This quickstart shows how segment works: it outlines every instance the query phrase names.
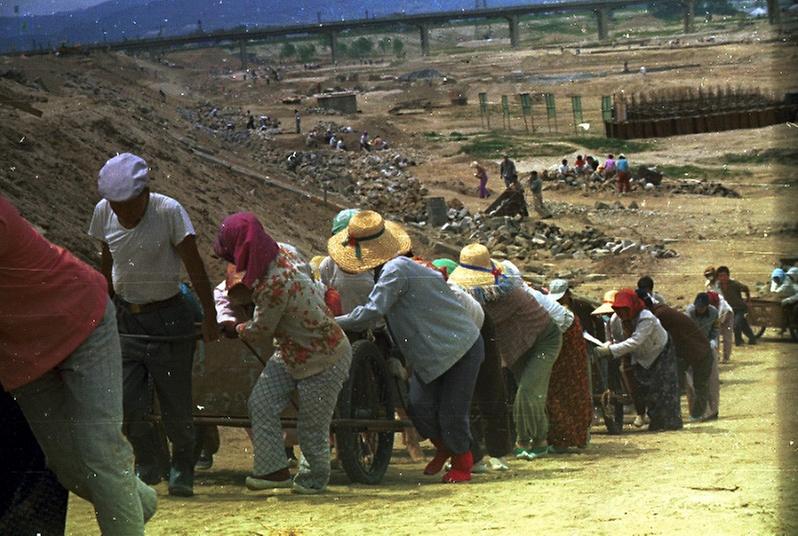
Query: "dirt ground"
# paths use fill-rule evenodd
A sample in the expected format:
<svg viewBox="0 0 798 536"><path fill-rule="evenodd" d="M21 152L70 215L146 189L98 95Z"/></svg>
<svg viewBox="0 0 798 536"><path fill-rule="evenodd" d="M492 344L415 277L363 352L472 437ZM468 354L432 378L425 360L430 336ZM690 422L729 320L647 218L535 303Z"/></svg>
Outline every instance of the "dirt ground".
<svg viewBox="0 0 798 536"><path fill-rule="evenodd" d="M42 118L0 107L0 191L51 239L96 264L99 248L85 233L96 200L96 175L104 160L119 150L143 155L153 168L153 189L180 199L192 217L213 280L222 275L222 264L210 258L211 240L223 215L242 209L255 211L277 238L300 246L307 254L323 254L334 208L267 182L294 185L296 177L278 165L257 159L252 145L230 143L191 126L179 111L206 102L274 116L291 126L295 104L282 104L283 98L308 95L315 85L357 90L360 113L354 116L303 115L304 130L326 119L384 136L399 150L421 155L413 172L434 195L457 198L474 211L488 206L476 197L466 144L487 135L509 136L530 150L515 160L520 170L543 169L581 153L621 152L601 144L598 104L602 95L663 87L738 86L780 93L797 86L793 73L798 57L794 42L760 23L723 32L709 42L704 34L685 38L676 49L664 38L622 46L541 46L502 50L501 43L435 43L452 48L425 59L389 60L370 66L353 63L309 71L286 65L284 82L268 85L243 80L236 55L220 48L167 54L163 63L120 54L0 59L0 94L30 102L45 113ZM148 526L148 534L413 534L429 528L450 533L516 534L530 528L558 534L792 534L798 533L796 486L798 370L796 344L778 340L772 330L760 346L736 349L732 364L722 367L721 418L717 422L687 425L684 431L651 435L628 429L623 436L608 436L597 426L589 448L579 453L511 464L510 472L477 476L471 485L449 486L420 475L422 465L410 463L398 449L385 481L377 487L350 485L342 471L335 471L329 493L319 497L253 495L242 487L251 465L251 446L241 430L224 430L222 450L212 470L198 474L194 499L171 499L160 484L160 511ZM591 225L617 237L653 242L667 239L679 257L659 260L633 254L597 260L555 260L545 251L530 252L530 258L546 267L548 278L577 269L606 276L576 288L577 293L597 299L608 289L632 285L646 272L670 302L683 307L703 288L702 272L706 265L729 264L733 275L754 288L765 281L779 257L797 253L795 208L798 204L798 128L792 123L763 128L649 140L644 149L627 153L632 163L665 166L719 182L740 192L741 199L635 192L620 201L641 205L638 211L597 211L594 203L618 199L608 192L585 194L576 189L544 190L545 200L568 208L551 223L571 230ZM521 91L553 91L561 104L572 94L582 94L591 130L580 140L565 126L560 134L522 132L520 118L514 118L513 132L484 132L476 104L479 91L487 91L492 102ZM82 536L98 531L88 504L72 496L67 533ZM436 68L456 80L456 84L395 82L391 77L422 68ZM430 101L432 107L403 115L388 115L388 108L414 100ZM285 133L274 143L286 151L303 149L302 137ZM449 106L447 94L452 86L465 91L469 106ZM498 159L480 157L497 187ZM359 82L341 82L339 75L359 73ZM315 98L302 97L301 109L315 107ZM522 82L509 75L515 70L533 77ZM626 60L634 74L621 73ZM735 164L728 155L747 156Z"/></svg>
<svg viewBox="0 0 798 536"><path fill-rule="evenodd" d="M798 394L798 366L794 344L777 339L775 330L760 346L735 349L731 363L722 367L720 420L711 423L687 424L683 431L651 434L626 426L622 436L607 436L603 426L594 426L591 442L585 451L531 461L511 461L509 472L475 475L471 484L444 485L437 478L420 475L424 464L412 463L398 447L384 482L377 486L351 485L342 470L334 470L328 494L312 497L292 495L288 490L252 493L242 486L251 468L251 446L243 430L223 428L222 447L211 470L197 473L196 496L188 500L168 497L165 484L158 485L159 511L146 528L149 535L304 535L386 534L409 535L431 530L454 534L516 534L528 530L559 534L796 534L798 516L795 465L798 418L793 405ZM67 534L81 536L98 533L90 504L72 495Z"/></svg>

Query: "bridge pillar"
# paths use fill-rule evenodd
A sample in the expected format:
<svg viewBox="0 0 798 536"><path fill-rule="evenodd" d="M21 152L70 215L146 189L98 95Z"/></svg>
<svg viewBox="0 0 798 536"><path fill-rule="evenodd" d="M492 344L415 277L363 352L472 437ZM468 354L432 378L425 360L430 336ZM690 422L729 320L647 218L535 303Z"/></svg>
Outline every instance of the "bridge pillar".
<svg viewBox="0 0 798 536"><path fill-rule="evenodd" d="M509 25L509 31L511 47L514 48L518 48L520 44L519 15L513 15L507 18Z"/></svg>
<svg viewBox="0 0 798 536"><path fill-rule="evenodd" d="M247 49L246 40L239 40L240 54L241 68L246 70L247 66Z"/></svg>
<svg viewBox="0 0 798 536"><path fill-rule="evenodd" d="M683 6L684 28L684 33L689 33L693 31L694 24L695 8L695 0L683 0L682 4Z"/></svg>
<svg viewBox="0 0 798 536"><path fill-rule="evenodd" d="M767 4L769 24L773 25L777 25L781 24L781 13L779 4L779 0L768 0Z"/></svg>
<svg viewBox="0 0 798 536"><path fill-rule="evenodd" d="M598 37L599 41L606 41L608 38L608 12L606 8L597 8L595 12L597 19L597 23Z"/></svg>
<svg viewBox="0 0 798 536"><path fill-rule="evenodd" d="M330 31L328 35L331 55L331 61L333 64L337 64L338 54L338 44L337 42L338 32L334 31Z"/></svg>
<svg viewBox="0 0 798 536"><path fill-rule="evenodd" d="M420 34L420 38L421 50L422 56L429 56L430 51L429 32L429 27L424 24L418 26Z"/></svg>

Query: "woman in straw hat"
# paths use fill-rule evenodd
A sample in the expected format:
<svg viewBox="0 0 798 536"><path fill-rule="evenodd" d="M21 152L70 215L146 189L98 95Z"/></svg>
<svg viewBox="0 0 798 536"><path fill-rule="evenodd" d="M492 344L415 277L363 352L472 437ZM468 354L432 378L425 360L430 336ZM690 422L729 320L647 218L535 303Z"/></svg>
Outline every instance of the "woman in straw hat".
<svg viewBox="0 0 798 536"><path fill-rule="evenodd" d="M482 199L489 197L489 193L486 186L488 179L487 173L485 168L476 161L473 161L470 166L474 171L474 175L479 181L479 186L478 190L479 194L479 198Z"/></svg>
<svg viewBox="0 0 798 536"><path fill-rule="evenodd" d="M247 477L246 484L249 489L292 488L295 493L319 493L325 489L330 476L329 427L338 394L348 375L352 356L351 347L344 333L335 322L310 276L304 271L300 271L294 261L295 257L276 243L265 231L253 213L238 213L228 217L222 222L214 247L216 255L235 265L237 272L244 272L241 282L249 291L254 308L252 320L237 324L236 331L243 340L275 340L277 350L267 363L250 395L249 406L253 434L254 464L253 476ZM280 416L295 389L299 395L298 434L301 448L308 463L292 481L283 442Z"/></svg>
<svg viewBox="0 0 798 536"><path fill-rule="evenodd" d="M343 269L329 256L324 257L319 266L319 279L326 288L336 290L340 295L342 314L349 314L355 307L366 304L374 285L374 270L368 270L358 273L349 272ZM403 441L409 456L412 461L418 462L423 460L424 456L419 443L418 432L413 428L403 429ZM333 218L330 235L334 235L346 229L352 216L358 213L360 209L343 209ZM407 418L403 409L399 409L398 413L401 418ZM380 321L375 327L380 328L384 327L384 322Z"/></svg>
<svg viewBox="0 0 798 536"><path fill-rule="evenodd" d="M637 410L641 418L641 410L647 413L650 431L667 430L674 430L682 428L682 421L680 413L680 395L678 373L675 351L667 333L653 313L645 308L645 304L632 289L621 289L615 296L611 307L614 312L610 321L610 341L603 346L597 347L595 352L598 357L615 358L630 355L639 394L637 399L645 406Z"/></svg>
<svg viewBox="0 0 798 536"><path fill-rule="evenodd" d="M448 287L440 273L410 259L411 239L399 224L385 221L376 211L362 211L351 218L348 227L329 239L328 252L337 265L347 272L358 273L375 270L376 282L367 303L336 319L341 327L349 331L362 331L374 326L384 317L395 340L412 370L410 379L408 412L421 436L429 438L437 449L435 457L425 468L425 474L437 474L448 460L452 459L451 468L443 477L444 482L460 482L470 480L473 461L470 449L469 410L476 379L483 357L483 343L478 327L452 289Z"/></svg>
<svg viewBox="0 0 798 536"><path fill-rule="evenodd" d="M520 459L532 459L545 455L548 451L547 437L549 424L546 412L546 400L550 375L553 363L559 352L562 341L560 329L546 310L526 289L526 285L517 273L505 273L509 267L491 259L487 248L479 244L471 244L462 249L460 256L460 264L450 277L450 281L469 291L481 304L494 323L496 331L496 338L504 366L511 370L518 384L513 409L517 440L516 457Z"/></svg>

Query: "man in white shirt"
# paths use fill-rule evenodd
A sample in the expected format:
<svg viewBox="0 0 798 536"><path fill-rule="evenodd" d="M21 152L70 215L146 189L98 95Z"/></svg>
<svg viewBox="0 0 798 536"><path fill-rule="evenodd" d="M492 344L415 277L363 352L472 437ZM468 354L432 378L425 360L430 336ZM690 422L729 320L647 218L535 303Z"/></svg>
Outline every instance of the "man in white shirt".
<svg viewBox="0 0 798 536"><path fill-rule="evenodd" d="M208 343L218 336L211 286L196 246L194 228L184 208L174 199L150 191L147 163L131 153L123 153L109 160L99 172L98 189L103 199L96 205L88 233L102 243L101 271L108 281L109 291L117 306L117 319L122 348L124 416L128 438L135 449L137 474L147 483L157 483L161 478L152 425L144 420L151 406L148 383L151 376L158 395L164 426L173 445L168 493L179 496L191 496L193 491L194 441L192 415L191 373L195 343L194 313L179 289L181 266L185 266L203 308L203 337Z"/></svg>

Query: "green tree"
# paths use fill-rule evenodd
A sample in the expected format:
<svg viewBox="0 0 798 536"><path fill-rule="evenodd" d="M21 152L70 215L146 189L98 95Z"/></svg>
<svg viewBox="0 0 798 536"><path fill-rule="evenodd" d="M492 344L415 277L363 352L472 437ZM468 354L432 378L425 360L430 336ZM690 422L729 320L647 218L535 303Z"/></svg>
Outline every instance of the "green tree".
<svg viewBox="0 0 798 536"><path fill-rule="evenodd" d="M290 43L284 43L281 48L280 53L280 57L287 58L295 56L297 52L296 48L293 44L289 42Z"/></svg>
<svg viewBox="0 0 798 536"><path fill-rule="evenodd" d="M350 49L352 56L357 57L365 57L371 54L373 50L374 46L374 42L370 39L366 37L361 36L354 40L351 45Z"/></svg>
<svg viewBox="0 0 798 536"><path fill-rule="evenodd" d="M398 57L404 57L405 53L404 44L399 38L393 40L392 46L394 54Z"/></svg>
<svg viewBox="0 0 798 536"><path fill-rule="evenodd" d="M316 58L316 49L315 45L308 43L310 44L304 44L297 47L297 56L301 62L309 62Z"/></svg>

